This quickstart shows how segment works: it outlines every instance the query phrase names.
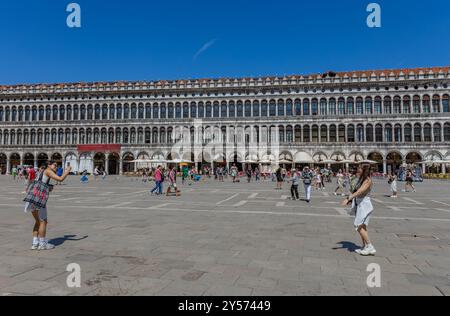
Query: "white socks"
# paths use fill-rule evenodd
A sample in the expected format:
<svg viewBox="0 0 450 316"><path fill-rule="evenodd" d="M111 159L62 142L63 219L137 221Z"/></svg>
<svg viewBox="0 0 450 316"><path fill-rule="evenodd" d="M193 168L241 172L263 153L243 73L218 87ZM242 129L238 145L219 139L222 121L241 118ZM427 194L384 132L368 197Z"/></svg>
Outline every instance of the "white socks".
<svg viewBox="0 0 450 316"><path fill-rule="evenodd" d="M35 245L39 244L39 238L37 237L33 237L33 241L32 244Z"/></svg>

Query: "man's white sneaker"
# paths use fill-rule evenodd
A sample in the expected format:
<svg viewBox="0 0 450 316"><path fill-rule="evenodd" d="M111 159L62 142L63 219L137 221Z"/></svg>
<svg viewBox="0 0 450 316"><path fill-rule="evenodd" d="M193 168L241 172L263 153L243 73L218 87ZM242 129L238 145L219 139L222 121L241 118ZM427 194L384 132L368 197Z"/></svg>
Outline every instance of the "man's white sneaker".
<svg viewBox="0 0 450 316"><path fill-rule="evenodd" d="M38 248L39 252L41 250L51 250L55 248L55 246L54 245L49 243L46 241L47 242L40 243Z"/></svg>
<svg viewBox="0 0 450 316"><path fill-rule="evenodd" d="M32 251L37 250L38 250L39 246L39 244L33 244L31 248L31 250L34 250Z"/></svg>
<svg viewBox="0 0 450 316"><path fill-rule="evenodd" d="M362 256L373 256L375 255L377 251L376 250L373 246L367 246L366 248L362 250L359 254Z"/></svg>

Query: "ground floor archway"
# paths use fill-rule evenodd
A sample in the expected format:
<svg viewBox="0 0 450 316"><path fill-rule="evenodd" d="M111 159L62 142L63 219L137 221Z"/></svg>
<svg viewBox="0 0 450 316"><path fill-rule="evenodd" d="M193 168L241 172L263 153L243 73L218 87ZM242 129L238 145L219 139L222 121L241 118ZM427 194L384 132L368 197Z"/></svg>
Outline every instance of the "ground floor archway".
<svg viewBox="0 0 450 316"><path fill-rule="evenodd" d="M108 168L107 173L110 175L119 175L120 171L120 158L119 154L115 153L111 153L108 157Z"/></svg>
<svg viewBox="0 0 450 316"><path fill-rule="evenodd" d="M24 156L23 162L25 166L34 167L35 159L34 155L30 153L26 153Z"/></svg>
<svg viewBox="0 0 450 316"><path fill-rule="evenodd" d="M38 156L37 160L38 168L40 168L46 166L49 159L48 155L44 153L40 153Z"/></svg>
<svg viewBox="0 0 450 316"><path fill-rule="evenodd" d="M1 153L0 156L0 174L2 174L2 175L7 173L7 158L6 154Z"/></svg>

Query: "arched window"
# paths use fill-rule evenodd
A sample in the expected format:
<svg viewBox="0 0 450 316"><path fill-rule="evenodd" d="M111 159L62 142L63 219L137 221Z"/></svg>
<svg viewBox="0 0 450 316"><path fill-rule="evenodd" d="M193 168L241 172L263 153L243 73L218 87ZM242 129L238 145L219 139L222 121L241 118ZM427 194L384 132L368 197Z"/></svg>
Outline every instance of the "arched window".
<svg viewBox="0 0 450 316"><path fill-rule="evenodd" d="M219 118L220 116L220 107L219 102L214 102L213 109L213 117L215 118Z"/></svg>
<svg viewBox="0 0 450 316"><path fill-rule="evenodd" d="M313 99L311 103L311 111L313 116L317 116L319 114L319 110L318 99Z"/></svg>
<svg viewBox="0 0 450 316"><path fill-rule="evenodd" d="M168 106L168 117L169 119L173 119L175 115L174 107L173 103L169 103Z"/></svg>
<svg viewBox="0 0 450 316"><path fill-rule="evenodd" d="M273 100L271 100L270 103L269 112L269 116L276 116L276 102Z"/></svg>
<svg viewBox="0 0 450 316"><path fill-rule="evenodd" d="M145 106L145 115L146 119L151 119L152 117L152 115L151 104L148 104L148 102Z"/></svg>
<svg viewBox="0 0 450 316"><path fill-rule="evenodd" d="M80 120L82 120L82 121L86 120L86 109L85 105L81 105L80 110Z"/></svg>
<svg viewBox="0 0 450 316"><path fill-rule="evenodd" d="M97 129L94 129L94 133L93 142L95 144L99 144L100 142L100 133L99 129L95 128Z"/></svg>
<svg viewBox="0 0 450 316"><path fill-rule="evenodd" d="M331 125L330 128L330 142L332 143L336 143L337 141L337 129L336 125Z"/></svg>
<svg viewBox="0 0 450 316"><path fill-rule="evenodd" d="M412 132L412 128L411 124L406 124L404 128L404 132L405 142L412 142L413 140Z"/></svg>
<svg viewBox="0 0 450 316"><path fill-rule="evenodd" d="M206 105L206 118L211 118L212 116L212 106L210 102L207 102Z"/></svg>
<svg viewBox="0 0 450 316"><path fill-rule="evenodd" d="M198 118L204 118L204 106L203 102L199 102L198 109Z"/></svg>
<svg viewBox="0 0 450 316"><path fill-rule="evenodd" d="M145 114L145 110L143 105L139 105L138 116L138 118L142 120L143 119L144 119Z"/></svg>
<svg viewBox="0 0 450 316"><path fill-rule="evenodd" d="M197 107L195 102L192 102L191 105L191 118L197 118Z"/></svg>
<svg viewBox="0 0 450 316"><path fill-rule="evenodd" d="M297 116L301 116L302 114L302 106L301 101L300 99L296 99L295 102L295 115Z"/></svg>
<svg viewBox="0 0 450 316"><path fill-rule="evenodd" d="M352 115L354 115L354 99L351 97L347 99L347 114Z"/></svg>
<svg viewBox="0 0 450 316"><path fill-rule="evenodd" d="M394 138L395 142L402 142L402 126L400 124L396 124L394 128Z"/></svg>
<svg viewBox="0 0 450 316"><path fill-rule="evenodd" d="M336 115L336 102L335 98L331 98L329 102L329 115L333 116Z"/></svg>
<svg viewBox="0 0 450 316"><path fill-rule="evenodd" d="M261 116L263 117L267 117L268 115L268 102L265 100L264 99L261 103Z"/></svg>
<svg viewBox="0 0 450 316"><path fill-rule="evenodd" d="M353 124L350 124L347 129L347 142L352 143L356 142L355 141L355 128Z"/></svg>
<svg viewBox="0 0 450 316"><path fill-rule="evenodd" d="M259 101L254 101L253 104L253 117L259 117L260 115L260 106Z"/></svg>
<svg viewBox="0 0 450 316"><path fill-rule="evenodd" d="M423 112L424 113L429 113L431 112L430 105L430 97L427 95L426 94L423 98L422 102Z"/></svg>
<svg viewBox="0 0 450 316"><path fill-rule="evenodd" d="M440 97L439 95L435 95L433 96L432 105L433 109L433 113L440 113Z"/></svg>
<svg viewBox="0 0 450 316"><path fill-rule="evenodd" d="M356 100L356 114L359 115L363 115L364 111L363 103L363 99L360 97L359 96Z"/></svg>
<svg viewBox="0 0 450 316"><path fill-rule="evenodd" d="M403 99L403 113L407 114L411 113L411 101L410 97L406 96Z"/></svg>
<svg viewBox="0 0 450 316"><path fill-rule="evenodd" d="M137 108L136 104L132 104L131 107L131 119L136 119L137 117Z"/></svg>
<svg viewBox="0 0 450 316"><path fill-rule="evenodd" d="M87 120L93 120L93 114L94 110L92 105L88 105L87 112Z"/></svg>
<svg viewBox="0 0 450 316"><path fill-rule="evenodd" d="M79 109L78 105L74 105L73 110L73 120L75 121L79 120Z"/></svg>
<svg viewBox="0 0 450 316"><path fill-rule="evenodd" d="M243 117L243 105L242 101L238 101L237 104L236 110L237 114L237 117Z"/></svg>
<svg viewBox="0 0 450 316"><path fill-rule="evenodd" d="M382 125L378 124L377 124L375 128L375 142L383 142L383 129Z"/></svg>
<svg viewBox="0 0 450 316"><path fill-rule="evenodd" d="M303 115L305 116L309 116L310 114L310 103L309 99L304 99L303 104Z"/></svg>
<svg viewBox="0 0 450 316"><path fill-rule="evenodd" d="M441 133L442 135L442 129L441 124L437 123L435 123L433 127L434 141L435 142L442 142L442 138Z"/></svg>
<svg viewBox="0 0 450 316"><path fill-rule="evenodd" d="M327 143L328 141L328 129L326 125L322 125L320 131L321 139L321 143Z"/></svg>
<svg viewBox="0 0 450 316"><path fill-rule="evenodd" d="M414 114L420 114L421 112L420 101L420 97L416 95L416 96L413 97L413 110Z"/></svg>
<svg viewBox="0 0 450 316"><path fill-rule="evenodd" d="M124 144L128 144L129 142L129 132L127 128L124 128L123 131L123 142Z"/></svg>
<svg viewBox="0 0 450 316"><path fill-rule="evenodd" d="M314 143L318 143L319 141L319 127L317 125L313 125L312 128L312 142Z"/></svg>
<svg viewBox="0 0 450 316"><path fill-rule="evenodd" d="M338 132L339 142L341 143L345 143L346 139L345 135L346 131L345 125L341 124L340 126L339 124Z"/></svg>
<svg viewBox="0 0 450 316"><path fill-rule="evenodd" d="M301 143L302 141L302 130L301 126L297 125L296 125L294 129L295 144L296 143Z"/></svg>
<svg viewBox="0 0 450 316"><path fill-rule="evenodd" d="M101 116L101 112L100 105L95 105L95 120L100 120Z"/></svg>
<svg viewBox="0 0 450 316"><path fill-rule="evenodd" d="M287 126L286 131L286 140L288 143L292 143L293 141L293 131L292 126Z"/></svg>
<svg viewBox="0 0 450 316"><path fill-rule="evenodd" d="M285 105L284 100L279 100L278 103L278 111L277 115L280 116L285 116Z"/></svg>
<svg viewBox="0 0 450 316"><path fill-rule="evenodd" d="M289 116L293 116L294 114L293 108L293 104L292 99L291 101L290 99L286 101L286 115Z"/></svg>
<svg viewBox="0 0 450 316"><path fill-rule="evenodd" d="M228 117L228 113L227 113L228 111L227 104L224 100L224 102L222 102L221 107L221 116L222 118L226 118Z"/></svg>
<svg viewBox="0 0 450 316"><path fill-rule="evenodd" d="M109 116L110 120L114 120L116 119L115 114L116 110L115 112L115 107L114 105L110 105L109 112Z"/></svg>
<svg viewBox="0 0 450 316"><path fill-rule="evenodd" d="M104 104L102 107L102 112L101 116L102 120L107 120L108 118L108 105Z"/></svg>
<svg viewBox="0 0 450 316"><path fill-rule="evenodd" d="M50 121L51 119L51 117L52 111L50 106L47 106L46 109L45 115L45 119L46 121Z"/></svg>
<svg viewBox="0 0 450 316"><path fill-rule="evenodd" d="M387 114L392 114L392 99L389 97L385 97L384 100L384 113Z"/></svg>
<svg viewBox="0 0 450 316"><path fill-rule="evenodd" d="M311 138L310 129L309 125L305 125L303 128L303 142L305 143L309 143L311 142Z"/></svg>
<svg viewBox="0 0 450 316"><path fill-rule="evenodd" d="M374 132L373 125L369 124L366 127L366 141L369 142L374 142Z"/></svg>
<svg viewBox="0 0 450 316"><path fill-rule="evenodd" d="M450 123L445 123L444 128L444 141L446 142L450 142Z"/></svg>
<svg viewBox="0 0 450 316"><path fill-rule="evenodd" d="M148 128L146 128L145 133L145 144L150 144L152 139L150 138L152 138L151 134L151 130Z"/></svg>
<svg viewBox="0 0 450 316"><path fill-rule="evenodd" d="M357 126L357 130L356 135L357 142L361 143L365 142L364 135L364 126L360 124L360 125Z"/></svg>
<svg viewBox="0 0 450 316"><path fill-rule="evenodd" d="M427 123L427 124L424 125L424 142L431 142L432 140L432 129L431 125Z"/></svg>
<svg viewBox="0 0 450 316"><path fill-rule="evenodd" d="M394 114L401 114L401 98L399 96L397 96L395 97L394 98L393 106Z"/></svg>
<svg viewBox="0 0 450 316"><path fill-rule="evenodd" d="M160 105L156 104L157 103L153 104L153 119L160 119L159 106ZM176 118L181 118L181 105L179 104L177 104L176 108L177 114Z"/></svg>
<svg viewBox="0 0 450 316"><path fill-rule="evenodd" d="M368 115L372 115L373 113L373 105L372 98L368 97L367 97L365 101L365 113Z"/></svg>
<svg viewBox="0 0 450 316"><path fill-rule="evenodd" d="M416 142L420 142L422 141L422 137L421 132L422 134L421 125L418 123L414 125L414 141Z"/></svg>
<svg viewBox="0 0 450 316"><path fill-rule="evenodd" d="M183 118L187 119L188 117L189 119L189 103L185 102L183 105ZM216 116L216 112L215 110L214 113L214 117L217 117L218 117L218 102L217 104L217 116ZM216 107L216 103L214 106ZM216 108L214 109L216 110Z"/></svg>
<svg viewBox="0 0 450 316"><path fill-rule="evenodd" d="M450 112L449 97L449 95L444 95L443 98L442 102L443 112L448 113Z"/></svg>
<svg viewBox="0 0 450 316"><path fill-rule="evenodd" d="M384 138L385 136L385 142L393 142L393 140L392 125L388 124L386 125L385 126L385 133Z"/></svg>
<svg viewBox="0 0 450 316"><path fill-rule="evenodd" d="M326 116L328 112L327 105L327 100L324 98L323 97L320 101L320 113L322 116Z"/></svg>
<svg viewBox="0 0 450 316"><path fill-rule="evenodd" d="M345 99L343 98L339 98L338 101L338 115L344 115L346 114L345 103Z"/></svg>

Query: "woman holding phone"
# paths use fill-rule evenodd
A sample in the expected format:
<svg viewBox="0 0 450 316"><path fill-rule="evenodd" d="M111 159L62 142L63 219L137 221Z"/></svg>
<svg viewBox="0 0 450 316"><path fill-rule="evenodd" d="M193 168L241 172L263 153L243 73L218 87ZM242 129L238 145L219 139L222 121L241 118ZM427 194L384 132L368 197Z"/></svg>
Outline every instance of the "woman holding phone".
<svg viewBox="0 0 450 316"><path fill-rule="evenodd" d="M48 219L46 202L44 207L41 205L45 203L38 203L35 196L36 202L30 201L27 202L25 208L25 212L31 212L34 218L35 222L33 230L33 235L32 250L50 250L55 248L55 246L49 243L46 238ZM37 182L49 187L49 192L53 191L49 181L63 182L71 172L71 167L68 166L62 176L58 176L57 173L58 164L52 160L47 163L47 168L38 177ZM37 186L31 186L30 191L36 190L39 194L43 193L35 188ZM27 199L32 193L33 192L28 192ZM48 199L47 195L46 199Z"/></svg>
<svg viewBox="0 0 450 316"><path fill-rule="evenodd" d="M362 256L372 256L376 254L376 250L372 244L368 232L368 226L374 209L370 197L371 190L373 185L371 177L371 166L367 164L363 164L358 169L356 175L359 179L353 193L348 198L342 202L343 207L352 204L353 211L356 211L355 227L361 237L363 244L363 248L355 251Z"/></svg>

